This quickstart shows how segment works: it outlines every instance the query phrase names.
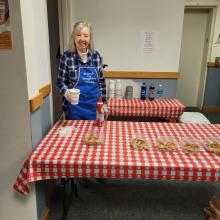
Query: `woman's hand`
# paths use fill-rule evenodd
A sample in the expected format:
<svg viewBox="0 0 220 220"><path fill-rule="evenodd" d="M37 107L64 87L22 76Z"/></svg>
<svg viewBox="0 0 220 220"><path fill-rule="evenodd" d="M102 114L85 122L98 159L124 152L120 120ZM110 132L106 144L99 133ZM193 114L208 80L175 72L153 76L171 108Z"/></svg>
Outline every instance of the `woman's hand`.
<svg viewBox="0 0 220 220"><path fill-rule="evenodd" d="M65 99L71 103L73 102L72 96L69 90L66 90L65 94L64 95Z"/></svg>

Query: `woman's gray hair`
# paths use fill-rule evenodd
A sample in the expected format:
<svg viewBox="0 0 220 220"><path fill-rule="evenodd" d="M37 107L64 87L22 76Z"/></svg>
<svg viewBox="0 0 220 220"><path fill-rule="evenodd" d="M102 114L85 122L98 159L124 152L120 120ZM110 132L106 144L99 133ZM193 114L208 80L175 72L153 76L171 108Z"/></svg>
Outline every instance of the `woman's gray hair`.
<svg viewBox="0 0 220 220"><path fill-rule="evenodd" d="M77 49L75 44L75 40L74 40L76 35L85 27L87 27L89 30L90 34L90 38L89 49L93 51L94 50L94 46L93 35L92 28L90 24L83 21L80 21L76 23L75 24L73 28L73 30L70 37L69 44L69 51L76 52Z"/></svg>

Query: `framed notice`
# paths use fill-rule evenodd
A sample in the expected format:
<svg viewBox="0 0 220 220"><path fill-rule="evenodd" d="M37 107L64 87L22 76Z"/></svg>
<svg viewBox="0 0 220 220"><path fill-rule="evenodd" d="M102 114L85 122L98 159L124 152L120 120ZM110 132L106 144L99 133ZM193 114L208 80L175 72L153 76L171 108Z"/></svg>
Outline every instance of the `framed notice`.
<svg viewBox="0 0 220 220"><path fill-rule="evenodd" d="M8 4L8 0L0 0L0 49L12 49L11 29L10 22L9 9Z"/></svg>

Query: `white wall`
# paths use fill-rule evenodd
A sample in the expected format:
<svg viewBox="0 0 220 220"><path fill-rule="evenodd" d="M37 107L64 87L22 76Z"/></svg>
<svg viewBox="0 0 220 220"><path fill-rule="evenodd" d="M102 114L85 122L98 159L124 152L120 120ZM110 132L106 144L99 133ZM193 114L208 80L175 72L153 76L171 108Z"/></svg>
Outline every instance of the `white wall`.
<svg viewBox="0 0 220 220"><path fill-rule="evenodd" d="M96 48L103 54L104 60L110 64L108 71L109 70L113 70L125 64L130 70L133 70L133 64L125 63L127 58L130 58L130 54L134 51L140 58L138 68L145 71L156 70L158 69L150 65L162 65L167 69L171 64L175 69L179 56L178 41L177 43L173 37L179 35L179 40L181 40L181 30L178 29L182 27L183 13L183 5L188 6L208 6L216 8L214 16L215 17L215 21L213 25L213 35L211 41L211 45L208 60L214 62L216 56L220 56L220 45L215 44L217 38L220 33L220 0L194 0L176 1L172 0L166 1L156 0L158 1L144 0L138 0L137 2L122 0L117 1L97 0L92 1L84 0L80 1L74 0L70 0L62 2L63 18L63 37L64 49L67 49L67 44L72 27L73 24L80 19L90 21L94 28ZM138 32L141 30L156 30L160 31L166 29L163 35L159 34L159 46L162 50L166 49L166 57L162 57L164 61L155 60L158 55L140 55L138 51L140 47L138 43ZM177 57L173 59L174 64L167 63L167 56L172 58L170 54L176 46ZM176 34L173 35L172 31L177 25ZM116 48L114 47L120 43L122 44L120 48ZM169 41L173 41L175 43L170 46ZM122 49L125 56L122 57L121 53ZM161 45L164 40L165 44ZM132 40L132 44L128 43ZM130 31L131 34L126 34ZM121 52L115 52L119 50Z"/></svg>
<svg viewBox="0 0 220 220"><path fill-rule="evenodd" d="M6 50L0 50L0 72L1 76L0 85L0 100L1 98L0 119L0 179L0 219L5 220L13 220L17 219L28 220L37 220L36 200L34 187L31 187L31 192L29 196L25 197L15 192L12 187L21 168L31 149L30 115L29 108L26 72L24 54L21 17L20 13L20 3L16 0L9 0L10 16L12 31L13 49L8 51Z"/></svg>
<svg viewBox="0 0 220 220"><path fill-rule="evenodd" d="M26 66L26 70L28 85L28 95L29 99L30 99L37 95L40 88L50 83L51 83L50 59L49 48L48 22L47 17L47 4L45 0L20 0L21 6L22 23L23 29L24 43Z"/></svg>
<svg viewBox="0 0 220 220"><path fill-rule="evenodd" d="M220 1L218 0L186 0L186 6L195 6L200 7L198 6L204 7L202 6L209 7L216 7L216 10L214 15L215 17L215 21L213 27L213 35L211 41L211 47L209 51L208 61L213 62L215 61L215 57L219 57L220 55L220 45L216 45L215 43L219 34L220 34Z"/></svg>
<svg viewBox="0 0 220 220"><path fill-rule="evenodd" d="M39 94L39 89L46 85L51 84L51 76L50 57L49 38L48 27L47 4L46 0L20 0L21 8L22 26L23 30L24 42L25 57L26 67L26 71L28 86L28 95L29 99L31 99ZM53 123L53 115L52 94L50 97L51 120Z"/></svg>
<svg viewBox="0 0 220 220"><path fill-rule="evenodd" d="M73 27L74 23L80 20L84 20L90 22L93 27L95 47L102 55L105 63L109 65L106 70L137 71L174 72L178 71L181 41L182 28L185 0L170 0L166 1L156 0L140 0L136 1L130 0L115 0L111 1L105 0L95 0L91 1L85 0L70 0L66 1L60 1L60 22L62 26L60 30L61 47L61 51L68 49L69 36ZM148 54L141 52L140 31L158 31L158 52L153 54ZM126 86L131 84L134 88L134 97L139 97L141 84L144 80L128 80L122 79L122 95L124 96ZM176 81L173 82L171 90L167 91L170 97L175 97L176 85ZM156 86L158 82L146 79L148 87L152 81Z"/></svg>
<svg viewBox="0 0 220 220"><path fill-rule="evenodd" d="M156 0L140 0L136 1L130 0L115 0L111 1L107 0L95 0L91 1L85 0L69 0L69 13L71 17L69 22L70 28L65 29L70 32L75 22L79 20L84 20L90 22L93 26L96 49L101 53L104 58L104 62L109 65L108 70L146 71L178 71L181 39L181 34L185 0L170 0L166 1ZM158 31L158 52L154 54L146 54L141 51L140 31ZM69 37L70 33L66 32L65 34ZM67 49L67 42L65 42L66 47ZM64 40L67 39L65 35Z"/></svg>

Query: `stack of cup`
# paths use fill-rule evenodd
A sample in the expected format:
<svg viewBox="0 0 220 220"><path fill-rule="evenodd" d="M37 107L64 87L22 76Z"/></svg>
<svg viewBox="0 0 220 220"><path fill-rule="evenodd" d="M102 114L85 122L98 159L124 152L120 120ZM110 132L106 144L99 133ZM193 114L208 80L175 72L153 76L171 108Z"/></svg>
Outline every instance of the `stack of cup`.
<svg viewBox="0 0 220 220"><path fill-rule="evenodd" d="M133 97L133 87L132 86L128 86L126 87L125 98L128 99L132 99Z"/></svg>
<svg viewBox="0 0 220 220"><path fill-rule="evenodd" d="M115 85L114 80L109 80L108 94L108 98L114 98L115 96Z"/></svg>
<svg viewBox="0 0 220 220"><path fill-rule="evenodd" d="M122 85L121 84L121 80L119 79L116 80L115 89L115 98L117 99L121 99L122 97L121 93L121 89Z"/></svg>

